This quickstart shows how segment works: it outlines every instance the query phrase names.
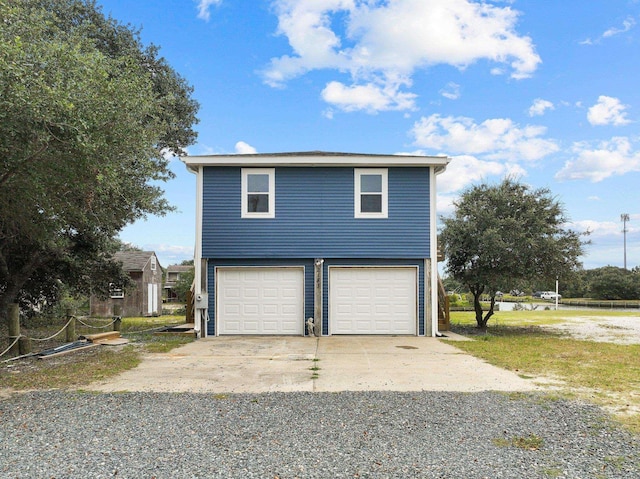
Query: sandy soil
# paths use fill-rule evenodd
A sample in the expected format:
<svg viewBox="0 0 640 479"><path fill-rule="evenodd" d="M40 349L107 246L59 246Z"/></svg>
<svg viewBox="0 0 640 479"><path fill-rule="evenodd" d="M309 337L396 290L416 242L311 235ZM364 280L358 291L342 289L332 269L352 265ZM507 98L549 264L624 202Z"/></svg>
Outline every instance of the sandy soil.
<svg viewBox="0 0 640 479"><path fill-rule="evenodd" d="M629 316L609 317L582 317L568 318L565 323L549 326L549 328L568 333L574 338L600 342L608 342L620 344L640 344L640 314L636 314L630 313Z"/></svg>

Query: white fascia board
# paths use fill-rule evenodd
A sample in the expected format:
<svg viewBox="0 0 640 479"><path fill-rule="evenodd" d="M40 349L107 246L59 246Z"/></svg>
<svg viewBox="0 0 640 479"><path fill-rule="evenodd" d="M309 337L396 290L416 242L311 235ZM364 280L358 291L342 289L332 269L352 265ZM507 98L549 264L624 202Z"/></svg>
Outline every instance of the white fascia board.
<svg viewBox="0 0 640 479"><path fill-rule="evenodd" d="M432 336L437 336L438 330L438 288L437 243L437 206L436 175L444 171L444 167L440 172L437 167L433 167L430 177L430 241L431 273L431 287L430 291L432 308L431 306L431 319L432 329Z"/></svg>
<svg viewBox="0 0 640 479"><path fill-rule="evenodd" d="M216 155L186 156L180 158L190 170L195 170L200 166L279 167L396 167L425 167L432 166L444 170L451 159L445 156L425 156L389 155L314 153L285 153L283 154L257 154L235 155Z"/></svg>

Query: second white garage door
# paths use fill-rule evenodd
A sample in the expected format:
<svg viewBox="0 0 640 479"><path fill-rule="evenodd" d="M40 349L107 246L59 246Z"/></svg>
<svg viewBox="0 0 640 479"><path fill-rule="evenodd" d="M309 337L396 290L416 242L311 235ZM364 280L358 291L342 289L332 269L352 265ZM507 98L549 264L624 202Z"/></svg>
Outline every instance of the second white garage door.
<svg viewBox="0 0 640 479"><path fill-rule="evenodd" d="M247 267L239 268L227 268L221 267L216 270L217 295L216 308L218 334L295 335L303 335L304 313L304 268Z"/></svg>
<svg viewBox="0 0 640 479"><path fill-rule="evenodd" d="M413 267L329 267L329 317L331 334L416 334L417 304L417 269Z"/></svg>

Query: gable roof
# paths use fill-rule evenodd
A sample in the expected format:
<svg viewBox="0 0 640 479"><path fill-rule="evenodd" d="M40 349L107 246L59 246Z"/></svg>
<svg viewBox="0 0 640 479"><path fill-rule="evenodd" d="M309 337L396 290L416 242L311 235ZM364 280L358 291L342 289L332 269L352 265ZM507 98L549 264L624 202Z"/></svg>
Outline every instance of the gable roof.
<svg viewBox="0 0 640 479"><path fill-rule="evenodd" d="M114 259L122 263L124 271L143 271L152 256L156 256L154 252L144 251L120 251L114 254ZM160 267L158 262L156 257L158 267Z"/></svg>
<svg viewBox="0 0 640 479"><path fill-rule="evenodd" d="M167 267L167 271L168 273L173 272L186 272L190 271L194 269L194 265L171 265Z"/></svg>
<svg viewBox="0 0 640 479"><path fill-rule="evenodd" d="M189 170L196 171L201 166L259 166L320 167L327 166L340 167L373 166L421 167L434 166L437 173L443 171L452 158L441 156L395 155L346 153L315 151L297 152L254 154L213 155L187 156L181 158Z"/></svg>

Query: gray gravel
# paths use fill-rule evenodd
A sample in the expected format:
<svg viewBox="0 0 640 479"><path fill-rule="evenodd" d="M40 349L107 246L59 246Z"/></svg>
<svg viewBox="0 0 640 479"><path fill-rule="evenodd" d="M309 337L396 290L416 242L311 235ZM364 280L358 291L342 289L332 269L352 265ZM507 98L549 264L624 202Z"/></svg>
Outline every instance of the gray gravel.
<svg viewBox="0 0 640 479"><path fill-rule="evenodd" d="M579 402L551 399L541 394L461 393L422 392L416 393L378 392L241 394L233 395L150 393L95 394L51 391L19 394L0 402L0 478L281 478L407 478L640 478L640 444L638 438L613 425L599 408ZM539 450L529 450L512 444L519 438L541 438Z"/></svg>

